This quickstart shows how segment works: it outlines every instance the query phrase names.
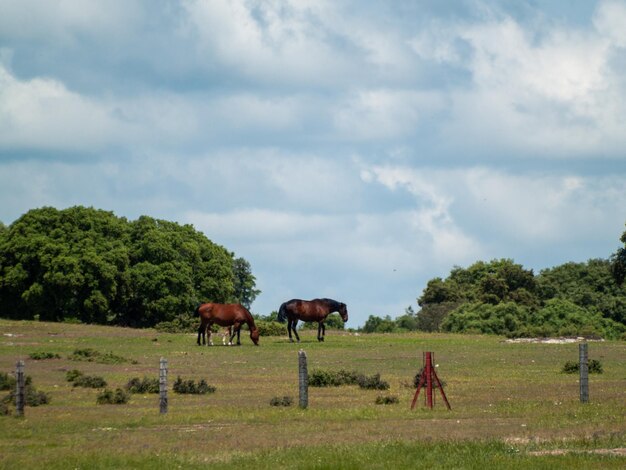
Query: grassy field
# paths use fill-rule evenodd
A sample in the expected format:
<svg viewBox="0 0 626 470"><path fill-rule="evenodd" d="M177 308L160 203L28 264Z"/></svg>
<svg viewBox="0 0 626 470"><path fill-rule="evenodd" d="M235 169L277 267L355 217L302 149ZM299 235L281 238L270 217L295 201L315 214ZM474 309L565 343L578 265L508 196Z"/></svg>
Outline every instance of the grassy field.
<svg viewBox="0 0 626 470"><path fill-rule="evenodd" d="M25 417L0 416L0 468L201 468L234 465L243 468L485 468L626 468L626 342L590 342L589 358L601 360L605 373L590 376L590 404L579 403L577 376L560 373L565 362L578 360L577 344L510 344L501 337L439 334L359 335L328 331L325 344L316 342L313 331L303 331L301 344L290 344L286 338L261 337L261 347L254 347L247 336L242 335L242 347L197 347L194 335L163 334L150 330L0 320L0 372L13 373L17 359L23 359L36 388L50 394L51 404L26 408ZM157 377L160 357L169 359L169 413L160 416L158 395L134 395L126 405L96 405L98 390L74 387L65 380L67 370L74 369L106 378L110 388L123 387L132 377ZM363 390L355 386L309 389L309 409L269 406L272 397L289 395L298 401L298 349L306 350L309 369L354 370L368 375L378 373L392 386L388 391ZM409 410L414 391L410 383L422 364L422 351L434 351L439 375L453 410L448 411L438 395L434 410L426 408L421 398L415 410ZM178 374L184 379L205 379L218 390L210 395L177 395L170 388ZM67 358L77 348L92 348L105 353L111 352L133 361L117 364L72 361ZM58 353L62 359L32 360L29 355L36 352ZM376 405L378 395L398 396L400 404Z"/></svg>

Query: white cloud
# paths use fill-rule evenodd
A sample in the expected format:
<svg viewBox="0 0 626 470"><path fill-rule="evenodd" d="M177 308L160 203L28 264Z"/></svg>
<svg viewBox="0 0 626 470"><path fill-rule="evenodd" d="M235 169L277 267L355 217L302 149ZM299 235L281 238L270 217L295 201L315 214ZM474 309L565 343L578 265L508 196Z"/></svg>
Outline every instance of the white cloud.
<svg viewBox="0 0 626 470"><path fill-rule="evenodd" d="M593 18L593 23L597 30L600 34L609 38L616 47L626 47L626 5L623 1L609 0L601 2Z"/></svg>

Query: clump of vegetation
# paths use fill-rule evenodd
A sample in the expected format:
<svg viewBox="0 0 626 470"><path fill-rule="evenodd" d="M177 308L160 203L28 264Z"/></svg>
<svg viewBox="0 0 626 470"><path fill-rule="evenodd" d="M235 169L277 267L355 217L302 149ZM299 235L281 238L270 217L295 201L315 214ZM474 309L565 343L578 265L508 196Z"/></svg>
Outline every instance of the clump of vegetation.
<svg viewBox="0 0 626 470"><path fill-rule="evenodd" d="M389 388L389 384L381 379L379 374L368 376L359 373L355 371L348 371L343 369L338 371L314 370L309 374L308 381L310 386L315 387L323 387L347 385L359 385L359 387L366 389L374 389L385 390Z"/></svg>
<svg viewBox="0 0 626 470"><path fill-rule="evenodd" d="M174 383L173 388L174 392L181 394L203 394L212 393L216 391L216 387L208 385L208 384L203 378L197 383L193 380L183 380L179 375Z"/></svg>
<svg viewBox="0 0 626 470"><path fill-rule="evenodd" d="M56 353L46 352L36 352L29 354L29 358L35 360L56 359L60 359L61 357L60 355Z"/></svg>
<svg viewBox="0 0 626 470"><path fill-rule="evenodd" d="M50 403L50 396L44 392L36 390L36 389L32 383L32 378L26 375L24 385L24 393L25 405L34 407ZM16 379L5 374L0 374L0 381L3 384L1 389L10 390L10 393L4 397L1 401L6 404L11 403L15 403L16 395Z"/></svg>
<svg viewBox="0 0 626 470"><path fill-rule="evenodd" d="M389 389L389 383L381 379L380 374L378 373L371 376L359 375L357 382L360 388L366 389L385 390Z"/></svg>
<svg viewBox="0 0 626 470"><path fill-rule="evenodd" d="M580 363L575 361L567 361L563 367L562 372L570 374L579 373L580 367ZM591 373L596 373L600 374L603 373L603 366L599 360L591 359L588 364L588 371L591 375Z"/></svg>
<svg viewBox="0 0 626 470"><path fill-rule="evenodd" d="M131 395L120 388L118 388L114 391L106 389L100 393L97 397L97 404L124 404L128 402Z"/></svg>
<svg viewBox="0 0 626 470"><path fill-rule="evenodd" d="M413 388L417 388L421 379L421 377L424 371L423 367L415 376L413 380ZM432 383L432 387L435 388L439 388L439 383L438 385L437 381L433 380ZM442 388L444 385L445 387L445 382L441 381Z"/></svg>
<svg viewBox="0 0 626 470"><path fill-rule="evenodd" d="M10 412L9 409L8 405L2 402L0 402L0 416L4 416L9 415Z"/></svg>
<svg viewBox="0 0 626 470"><path fill-rule="evenodd" d="M159 393L160 389L159 384L159 378L153 378L143 377L143 379L139 379L138 377L133 378L126 384L125 389L130 393L138 393L142 394L151 393Z"/></svg>
<svg viewBox="0 0 626 470"><path fill-rule="evenodd" d="M396 396L384 396L380 395L376 398L375 403L378 404L395 404L399 403L399 398Z"/></svg>
<svg viewBox="0 0 626 470"><path fill-rule="evenodd" d="M91 348L86 348L82 349L77 349L67 358L76 361L80 361L95 362L105 364L119 364L129 362L133 364L137 364L137 361L131 360L118 355L113 354L112 352L102 353Z"/></svg>
<svg viewBox="0 0 626 470"><path fill-rule="evenodd" d="M0 390L9 390L13 388L15 388L16 383L16 379L8 374L3 372L0 372Z"/></svg>
<svg viewBox="0 0 626 470"><path fill-rule="evenodd" d="M74 370L67 371L66 374L66 381L71 382L72 382L77 378L85 374L82 372L76 369L72 369Z"/></svg>
<svg viewBox="0 0 626 470"><path fill-rule="evenodd" d="M260 336L282 336L287 335L287 329L286 324L283 324L276 321L272 321L257 320L255 323L259 331Z"/></svg>
<svg viewBox="0 0 626 470"><path fill-rule="evenodd" d="M93 376L85 375L80 371L76 369L72 369L66 373L66 379L68 382L72 382L74 387L97 388L102 388L107 386L107 383L103 377L99 376Z"/></svg>
<svg viewBox="0 0 626 470"><path fill-rule="evenodd" d="M293 398L289 396L284 396L282 397L273 397L270 401L270 405L273 406L282 406L287 407L292 405L293 403Z"/></svg>
<svg viewBox="0 0 626 470"><path fill-rule="evenodd" d="M308 377L308 382L311 387L325 387L347 385L354 385L358 383L357 381L359 376L358 372L354 371L349 371L342 369L338 371L331 371L318 369L311 372Z"/></svg>
<svg viewBox="0 0 626 470"><path fill-rule="evenodd" d="M159 332L170 333L189 333L196 332L198 327L198 318L187 314L181 314L169 321L163 321L156 324L154 328Z"/></svg>

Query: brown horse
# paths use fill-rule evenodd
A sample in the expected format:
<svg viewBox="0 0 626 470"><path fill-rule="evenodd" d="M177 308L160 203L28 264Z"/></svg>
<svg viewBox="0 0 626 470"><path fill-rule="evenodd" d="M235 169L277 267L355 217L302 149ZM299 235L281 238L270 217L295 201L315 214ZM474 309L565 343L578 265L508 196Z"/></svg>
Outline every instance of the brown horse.
<svg viewBox="0 0 626 470"><path fill-rule="evenodd" d="M297 299L293 299L282 304L279 309L278 316L278 321L283 323L286 319L288 323L288 328L289 340L293 343L292 330L295 335L298 342L300 341L296 328L298 320L307 322L318 321L318 333L317 337L318 341L324 341L325 331L324 321L329 314L334 312L338 312L345 323L348 319L348 314L346 304L330 299L324 298L307 301Z"/></svg>
<svg viewBox="0 0 626 470"><path fill-rule="evenodd" d="M259 336L259 331L255 324L253 317L248 310L239 304L227 304L205 303L199 305L195 311L195 315L200 317L200 325L198 329L198 337L197 344L201 345L200 340L202 335L204 344L204 333L207 332L209 341L209 345L211 345L211 326L214 324L224 327L232 327L232 332L229 341L230 345L235 335L237 335L237 345L240 345L240 333L241 327L244 323L248 325L250 332L250 337L254 344L258 346Z"/></svg>

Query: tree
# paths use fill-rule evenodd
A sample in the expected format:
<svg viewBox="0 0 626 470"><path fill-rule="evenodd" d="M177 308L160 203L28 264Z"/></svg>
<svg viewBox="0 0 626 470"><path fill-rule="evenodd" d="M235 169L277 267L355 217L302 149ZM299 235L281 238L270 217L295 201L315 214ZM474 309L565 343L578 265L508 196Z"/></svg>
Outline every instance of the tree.
<svg viewBox="0 0 626 470"><path fill-rule="evenodd" d="M145 216L131 222L105 211L77 206L62 210L46 207L29 211L0 233L0 312L5 317L58 321L66 319L77 319L83 322L135 326L149 326L191 315L198 301L236 302L233 255L223 247L213 243L190 225L182 225ZM254 278L248 268L246 280L254 293ZM239 265L246 265L241 257Z"/></svg>
<svg viewBox="0 0 626 470"><path fill-rule="evenodd" d="M616 252L610 257L612 275L617 284L621 286L626 278L626 230L621 236L620 240L625 246L618 248Z"/></svg>
<svg viewBox="0 0 626 470"><path fill-rule="evenodd" d="M256 279L254 275L252 275L251 266L249 262L243 258L237 258L233 260L234 284L234 296L236 301L248 309L261 292L260 290L256 289Z"/></svg>

